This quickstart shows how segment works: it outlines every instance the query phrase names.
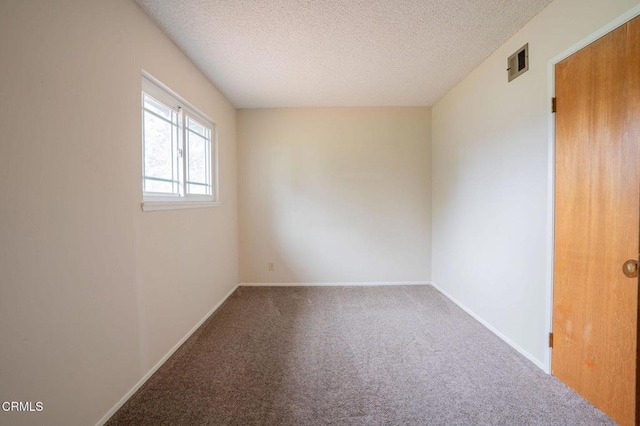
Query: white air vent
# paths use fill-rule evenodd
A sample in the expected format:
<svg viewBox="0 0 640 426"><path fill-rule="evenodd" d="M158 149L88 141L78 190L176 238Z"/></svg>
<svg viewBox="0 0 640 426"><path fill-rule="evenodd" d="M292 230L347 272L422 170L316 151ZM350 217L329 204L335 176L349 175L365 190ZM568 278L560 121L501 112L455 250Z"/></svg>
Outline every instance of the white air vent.
<svg viewBox="0 0 640 426"><path fill-rule="evenodd" d="M508 58L508 81L510 82L524 73L529 69L529 64L528 43L527 43Z"/></svg>

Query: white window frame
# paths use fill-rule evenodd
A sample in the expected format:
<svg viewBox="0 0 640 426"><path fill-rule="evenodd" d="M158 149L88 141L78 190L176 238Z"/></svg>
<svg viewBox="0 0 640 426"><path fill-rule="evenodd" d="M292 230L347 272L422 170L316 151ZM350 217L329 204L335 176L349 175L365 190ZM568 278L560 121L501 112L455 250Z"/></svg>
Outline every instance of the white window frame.
<svg viewBox="0 0 640 426"><path fill-rule="evenodd" d="M147 72L143 71L142 76L141 107L141 119L144 119L144 94L160 102L173 110L178 114L178 147L183 151L180 159L182 163L179 169L179 195L144 193L145 169L144 136L143 128L145 121L141 122L141 141L142 159L141 188L143 192L143 198L142 207L143 211L171 210L175 209L216 207L220 205L218 182L218 137L216 123L168 87ZM209 128L211 141L210 154L210 169L211 195L187 194L187 167L188 149L186 141L186 127L187 117Z"/></svg>

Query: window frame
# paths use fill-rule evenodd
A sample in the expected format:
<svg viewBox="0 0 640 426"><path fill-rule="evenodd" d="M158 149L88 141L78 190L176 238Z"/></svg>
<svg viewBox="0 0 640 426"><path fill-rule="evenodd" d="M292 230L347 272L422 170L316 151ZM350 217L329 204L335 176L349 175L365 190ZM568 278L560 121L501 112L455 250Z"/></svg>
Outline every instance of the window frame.
<svg viewBox="0 0 640 426"><path fill-rule="evenodd" d="M141 112L140 137L142 158L141 167L142 211L148 211L216 207L220 205L219 197L218 158L218 137L217 126L215 122L175 92L144 70L142 76L141 103L140 114ZM177 148L182 151L181 156L175 157L183 164L178 164L178 191L175 195L163 193L144 192L146 175L145 176L144 101L145 95L169 107L177 116ZM188 165L187 122L188 118L209 130L210 134L210 143L208 163L210 174L206 177L210 182L211 194L188 194Z"/></svg>

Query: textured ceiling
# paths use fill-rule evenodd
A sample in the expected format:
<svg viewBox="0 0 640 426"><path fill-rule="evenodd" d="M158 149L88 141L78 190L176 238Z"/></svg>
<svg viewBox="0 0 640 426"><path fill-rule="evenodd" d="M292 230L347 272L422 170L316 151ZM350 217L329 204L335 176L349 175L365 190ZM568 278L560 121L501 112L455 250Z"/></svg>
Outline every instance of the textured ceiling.
<svg viewBox="0 0 640 426"><path fill-rule="evenodd" d="M312 106L429 106L469 73L552 0L135 0L238 108Z"/></svg>

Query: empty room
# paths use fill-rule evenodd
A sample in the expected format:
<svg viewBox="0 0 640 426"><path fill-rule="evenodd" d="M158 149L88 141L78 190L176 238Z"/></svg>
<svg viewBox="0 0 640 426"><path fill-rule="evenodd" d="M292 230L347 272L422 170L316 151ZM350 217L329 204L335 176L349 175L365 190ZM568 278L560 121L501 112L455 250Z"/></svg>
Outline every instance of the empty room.
<svg viewBox="0 0 640 426"><path fill-rule="evenodd" d="M0 425L640 425L640 351L638 346L640 214L640 0L0 0Z"/></svg>

